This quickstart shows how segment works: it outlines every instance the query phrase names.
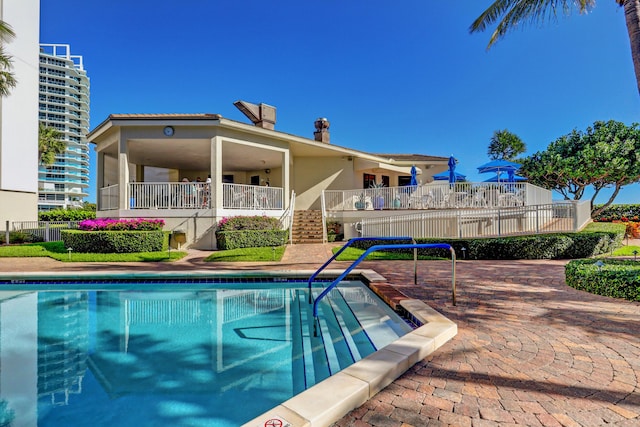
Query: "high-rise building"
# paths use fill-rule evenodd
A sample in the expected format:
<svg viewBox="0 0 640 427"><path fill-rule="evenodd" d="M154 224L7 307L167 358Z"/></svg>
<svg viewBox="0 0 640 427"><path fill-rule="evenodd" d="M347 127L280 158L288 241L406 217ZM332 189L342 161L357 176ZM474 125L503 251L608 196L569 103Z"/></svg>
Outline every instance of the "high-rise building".
<svg viewBox="0 0 640 427"><path fill-rule="evenodd" d="M38 54L40 11L40 0L0 0L0 19L11 26L16 36L6 42L0 41L6 55L11 56L12 70L18 85L11 89L9 95L0 98L0 230L5 230L7 221L37 221L37 171L38 167L37 152L38 124L37 120L38 98Z"/></svg>
<svg viewBox="0 0 640 427"><path fill-rule="evenodd" d="M83 57L71 54L70 46L65 44L40 44L39 122L46 126L57 129L67 145L65 153L56 156L55 163L49 166L39 165L38 176L38 210L47 210L81 206L89 185L89 151L86 136L89 130L89 80L83 65Z"/></svg>

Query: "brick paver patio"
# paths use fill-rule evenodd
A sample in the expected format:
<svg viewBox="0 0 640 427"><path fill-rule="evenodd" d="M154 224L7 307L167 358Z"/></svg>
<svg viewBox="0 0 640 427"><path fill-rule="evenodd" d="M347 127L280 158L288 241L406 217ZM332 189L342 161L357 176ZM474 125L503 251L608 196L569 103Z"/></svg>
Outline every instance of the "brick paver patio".
<svg viewBox="0 0 640 427"><path fill-rule="evenodd" d="M458 324L459 334L434 354L419 363L364 405L347 415L334 426L341 427L503 426L516 425L539 426L640 426L640 304L593 295L567 287L564 283L564 261L526 261L459 261L457 267L457 306L451 304L450 261L419 261L419 285L413 285L413 263L408 261L364 262L362 268L374 269L407 296L423 300ZM298 245L290 249L281 263L202 263L202 253L192 252L189 258L177 263L96 263L62 263L42 258L0 259L0 271L79 271L108 270L116 272L152 270L227 269L239 270L260 269L284 270L316 268L328 258L329 248L321 245ZM348 263L336 263L335 268L346 267Z"/></svg>

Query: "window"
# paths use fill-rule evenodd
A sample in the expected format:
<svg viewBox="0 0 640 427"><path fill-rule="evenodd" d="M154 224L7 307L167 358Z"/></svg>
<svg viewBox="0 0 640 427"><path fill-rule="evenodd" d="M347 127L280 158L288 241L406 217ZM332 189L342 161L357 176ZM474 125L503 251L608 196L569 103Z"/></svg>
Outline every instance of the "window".
<svg viewBox="0 0 640 427"><path fill-rule="evenodd" d="M382 182L385 187L389 187L390 185L390 181L389 176L384 176L384 175L381 177L382 181Z"/></svg>
<svg viewBox="0 0 640 427"><path fill-rule="evenodd" d="M364 173L366 174L363 174L363 188L368 188L377 181L375 176L376 175Z"/></svg>
<svg viewBox="0 0 640 427"><path fill-rule="evenodd" d="M411 177L409 176L399 176L398 179L398 186L406 186L410 185L411 181Z"/></svg>

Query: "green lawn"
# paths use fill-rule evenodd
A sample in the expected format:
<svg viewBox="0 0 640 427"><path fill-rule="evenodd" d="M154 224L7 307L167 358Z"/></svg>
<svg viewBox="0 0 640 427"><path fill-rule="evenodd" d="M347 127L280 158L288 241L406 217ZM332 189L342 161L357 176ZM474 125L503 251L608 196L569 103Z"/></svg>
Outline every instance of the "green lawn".
<svg viewBox="0 0 640 427"><path fill-rule="evenodd" d="M636 251L636 255L640 258L640 246L633 246L629 245L631 246L623 246L617 249L613 252L613 256L634 256L634 251Z"/></svg>
<svg viewBox="0 0 640 427"><path fill-rule="evenodd" d="M371 252L364 260L414 260L413 254L405 253L397 251L382 251L378 252ZM335 259L338 261L353 261L359 258L365 251L365 250L349 247ZM448 259L446 258L441 258L423 255L418 255L418 259L421 260ZM341 248L339 247L333 248L333 253L335 253Z"/></svg>
<svg viewBox="0 0 640 427"><path fill-rule="evenodd" d="M244 248L238 249L216 251L203 260L207 262L255 262L276 261L280 261L285 251L285 246L280 246L278 247L266 247Z"/></svg>
<svg viewBox="0 0 640 427"><path fill-rule="evenodd" d="M65 262L140 262L163 261L174 261L182 258L186 256L186 252L178 251L171 251L170 256L168 251L156 252L148 252L117 254L81 253L73 253L66 250L62 241L56 242L47 242L4 246L0 246L0 257L48 257Z"/></svg>

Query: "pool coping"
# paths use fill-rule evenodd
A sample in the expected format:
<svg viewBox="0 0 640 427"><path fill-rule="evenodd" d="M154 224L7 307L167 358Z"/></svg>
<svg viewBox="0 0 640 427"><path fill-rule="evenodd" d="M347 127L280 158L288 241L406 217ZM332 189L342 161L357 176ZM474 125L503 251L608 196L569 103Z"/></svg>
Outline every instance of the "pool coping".
<svg viewBox="0 0 640 427"><path fill-rule="evenodd" d="M244 424L242 427L261 427L275 425L286 427L326 427L339 420L350 411L360 406L404 373L416 363L431 354L457 334L456 324L420 300L408 298L373 269L354 269L347 278L360 278L379 296L396 311L404 312L415 324L422 325L388 345ZM15 280L16 285L26 280L39 280L47 278L75 280L84 278L103 279L152 279L160 276L172 279L195 279L207 277L230 278L237 276L256 278L283 277L307 280L316 270L256 270L252 271L222 270L165 271L161 272L115 272L107 270L89 272L46 272L12 273L0 272L0 280ZM337 277L344 270L324 270L318 278Z"/></svg>

